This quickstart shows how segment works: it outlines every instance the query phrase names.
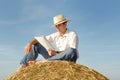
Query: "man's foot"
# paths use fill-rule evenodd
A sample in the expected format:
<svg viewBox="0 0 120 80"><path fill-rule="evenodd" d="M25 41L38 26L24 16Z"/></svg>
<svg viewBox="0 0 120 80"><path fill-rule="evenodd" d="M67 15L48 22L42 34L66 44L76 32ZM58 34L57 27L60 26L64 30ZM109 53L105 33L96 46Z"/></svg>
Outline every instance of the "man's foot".
<svg viewBox="0 0 120 80"><path fill-rule="evenodd" d="M20 64L19 68L16 70L19 71L25 68L26 66L22 64Z"/></svg>
<svg viewBox="0 0 120 80"><path fill-rule="evenodd" d="M34 64L38 61L32 60L31 60L27 62L28 67L29 66Z"/></svg>
<svg viewBox="0 0 120 80"><path fill-rule="evenodd" d="M35 62L37 63L36 64L47 62L50 60L41 60L43 61L40 60Z"/></svg>
<svg viewBox="0 0 120 80"><path fill-rule="evenodd" d="M48 61L49 60L44 60L40 61L39 59L39 61L31 60L27 62L27 66L26 66L22 64L20 64L19 68L16 70L19 71L23 69L28 66L35 64L43 63Z"/></svg>

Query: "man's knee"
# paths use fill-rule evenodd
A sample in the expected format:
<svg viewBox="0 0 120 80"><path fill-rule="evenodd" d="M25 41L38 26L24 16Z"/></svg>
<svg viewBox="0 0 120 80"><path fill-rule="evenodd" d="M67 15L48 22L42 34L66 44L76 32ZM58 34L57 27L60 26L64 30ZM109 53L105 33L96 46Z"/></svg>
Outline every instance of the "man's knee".
<svg viewBox="0 0 120 80"><path fill-rule="evenodd" d="M66 53L71 54L72 54L76 53L76 49L72 48L68 48L67 50L68 52Z"/></svg>
<svg viewBox="0 0 120 80"><path fill-rule="evenodd" d="M39 53L40 51L40 43L35 43L37 44L32 45L32 49L36 52L34 53Z"/></svg>
<svg viewBox="0 0 120 80"><path fill-rule="evenodd" d="M70 58L70 61L76 62L77 58L77 50L73 48L69 48L68 50L68 54Z"/></svg>

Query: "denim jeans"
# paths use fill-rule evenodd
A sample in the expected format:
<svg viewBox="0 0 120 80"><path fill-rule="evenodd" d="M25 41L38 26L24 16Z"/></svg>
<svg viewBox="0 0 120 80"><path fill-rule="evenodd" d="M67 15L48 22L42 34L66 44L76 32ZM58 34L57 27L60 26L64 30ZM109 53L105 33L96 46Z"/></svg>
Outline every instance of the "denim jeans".
<svg viewBox="0 0 120 80"><path fill-rule="evenodd" d="M21 64L25 65L26 67L27 65L27 61L32 60L36 60L38 56L38 54L41 54L45 59L50 60L65 60L69 61L76 62L77 58L77 50L73 48L69 48L53 56L49 56L47 50L39 43L37 43L33 45L32 48L32 49L29 53L24 56L20 63Z"/></svg>

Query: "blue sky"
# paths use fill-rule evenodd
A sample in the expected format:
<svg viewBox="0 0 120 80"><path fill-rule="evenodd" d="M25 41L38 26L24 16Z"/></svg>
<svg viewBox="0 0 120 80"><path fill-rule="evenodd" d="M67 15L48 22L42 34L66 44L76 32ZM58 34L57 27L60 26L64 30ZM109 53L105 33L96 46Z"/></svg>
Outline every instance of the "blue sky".
<svg viewBox="0 0 120 80"><path fill-rule="evenodd" d="M79 38L79 53L80 57L77 62L78 64L82 64L92 68L93 69L101 73L109 78L109 79L114 80L119 80L120 78L119 76L120 72L120 23L120 4L119 6L120 1L118 0L0 0L0 80L16 70L22 57L24 56L24 50L23 52L24 47L28 41L35 37L33 36L47 35L56 31L54 27L52 27L53 23L53 17L58 14L64 14L67 18L71 20L69 24L68 23L68 28L75 31L78 34ZM37 58L40 59L44 59L41 57Z"/></svg>

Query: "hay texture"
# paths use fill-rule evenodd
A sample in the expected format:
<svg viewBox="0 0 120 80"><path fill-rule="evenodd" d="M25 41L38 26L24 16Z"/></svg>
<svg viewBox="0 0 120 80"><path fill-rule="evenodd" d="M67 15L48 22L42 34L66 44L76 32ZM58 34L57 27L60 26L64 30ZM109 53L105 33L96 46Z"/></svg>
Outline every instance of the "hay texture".
<svg viewBox="0 0 120 80"><path fill-rule="evenodd" d="M63 61L48 61L46 62L42 62L41 64L41 62L27 67L22 70L15 72L8 77L7 80L109 80L106 77L94 70L88 67L78 64L72 63L73 62Z"/></svg>

